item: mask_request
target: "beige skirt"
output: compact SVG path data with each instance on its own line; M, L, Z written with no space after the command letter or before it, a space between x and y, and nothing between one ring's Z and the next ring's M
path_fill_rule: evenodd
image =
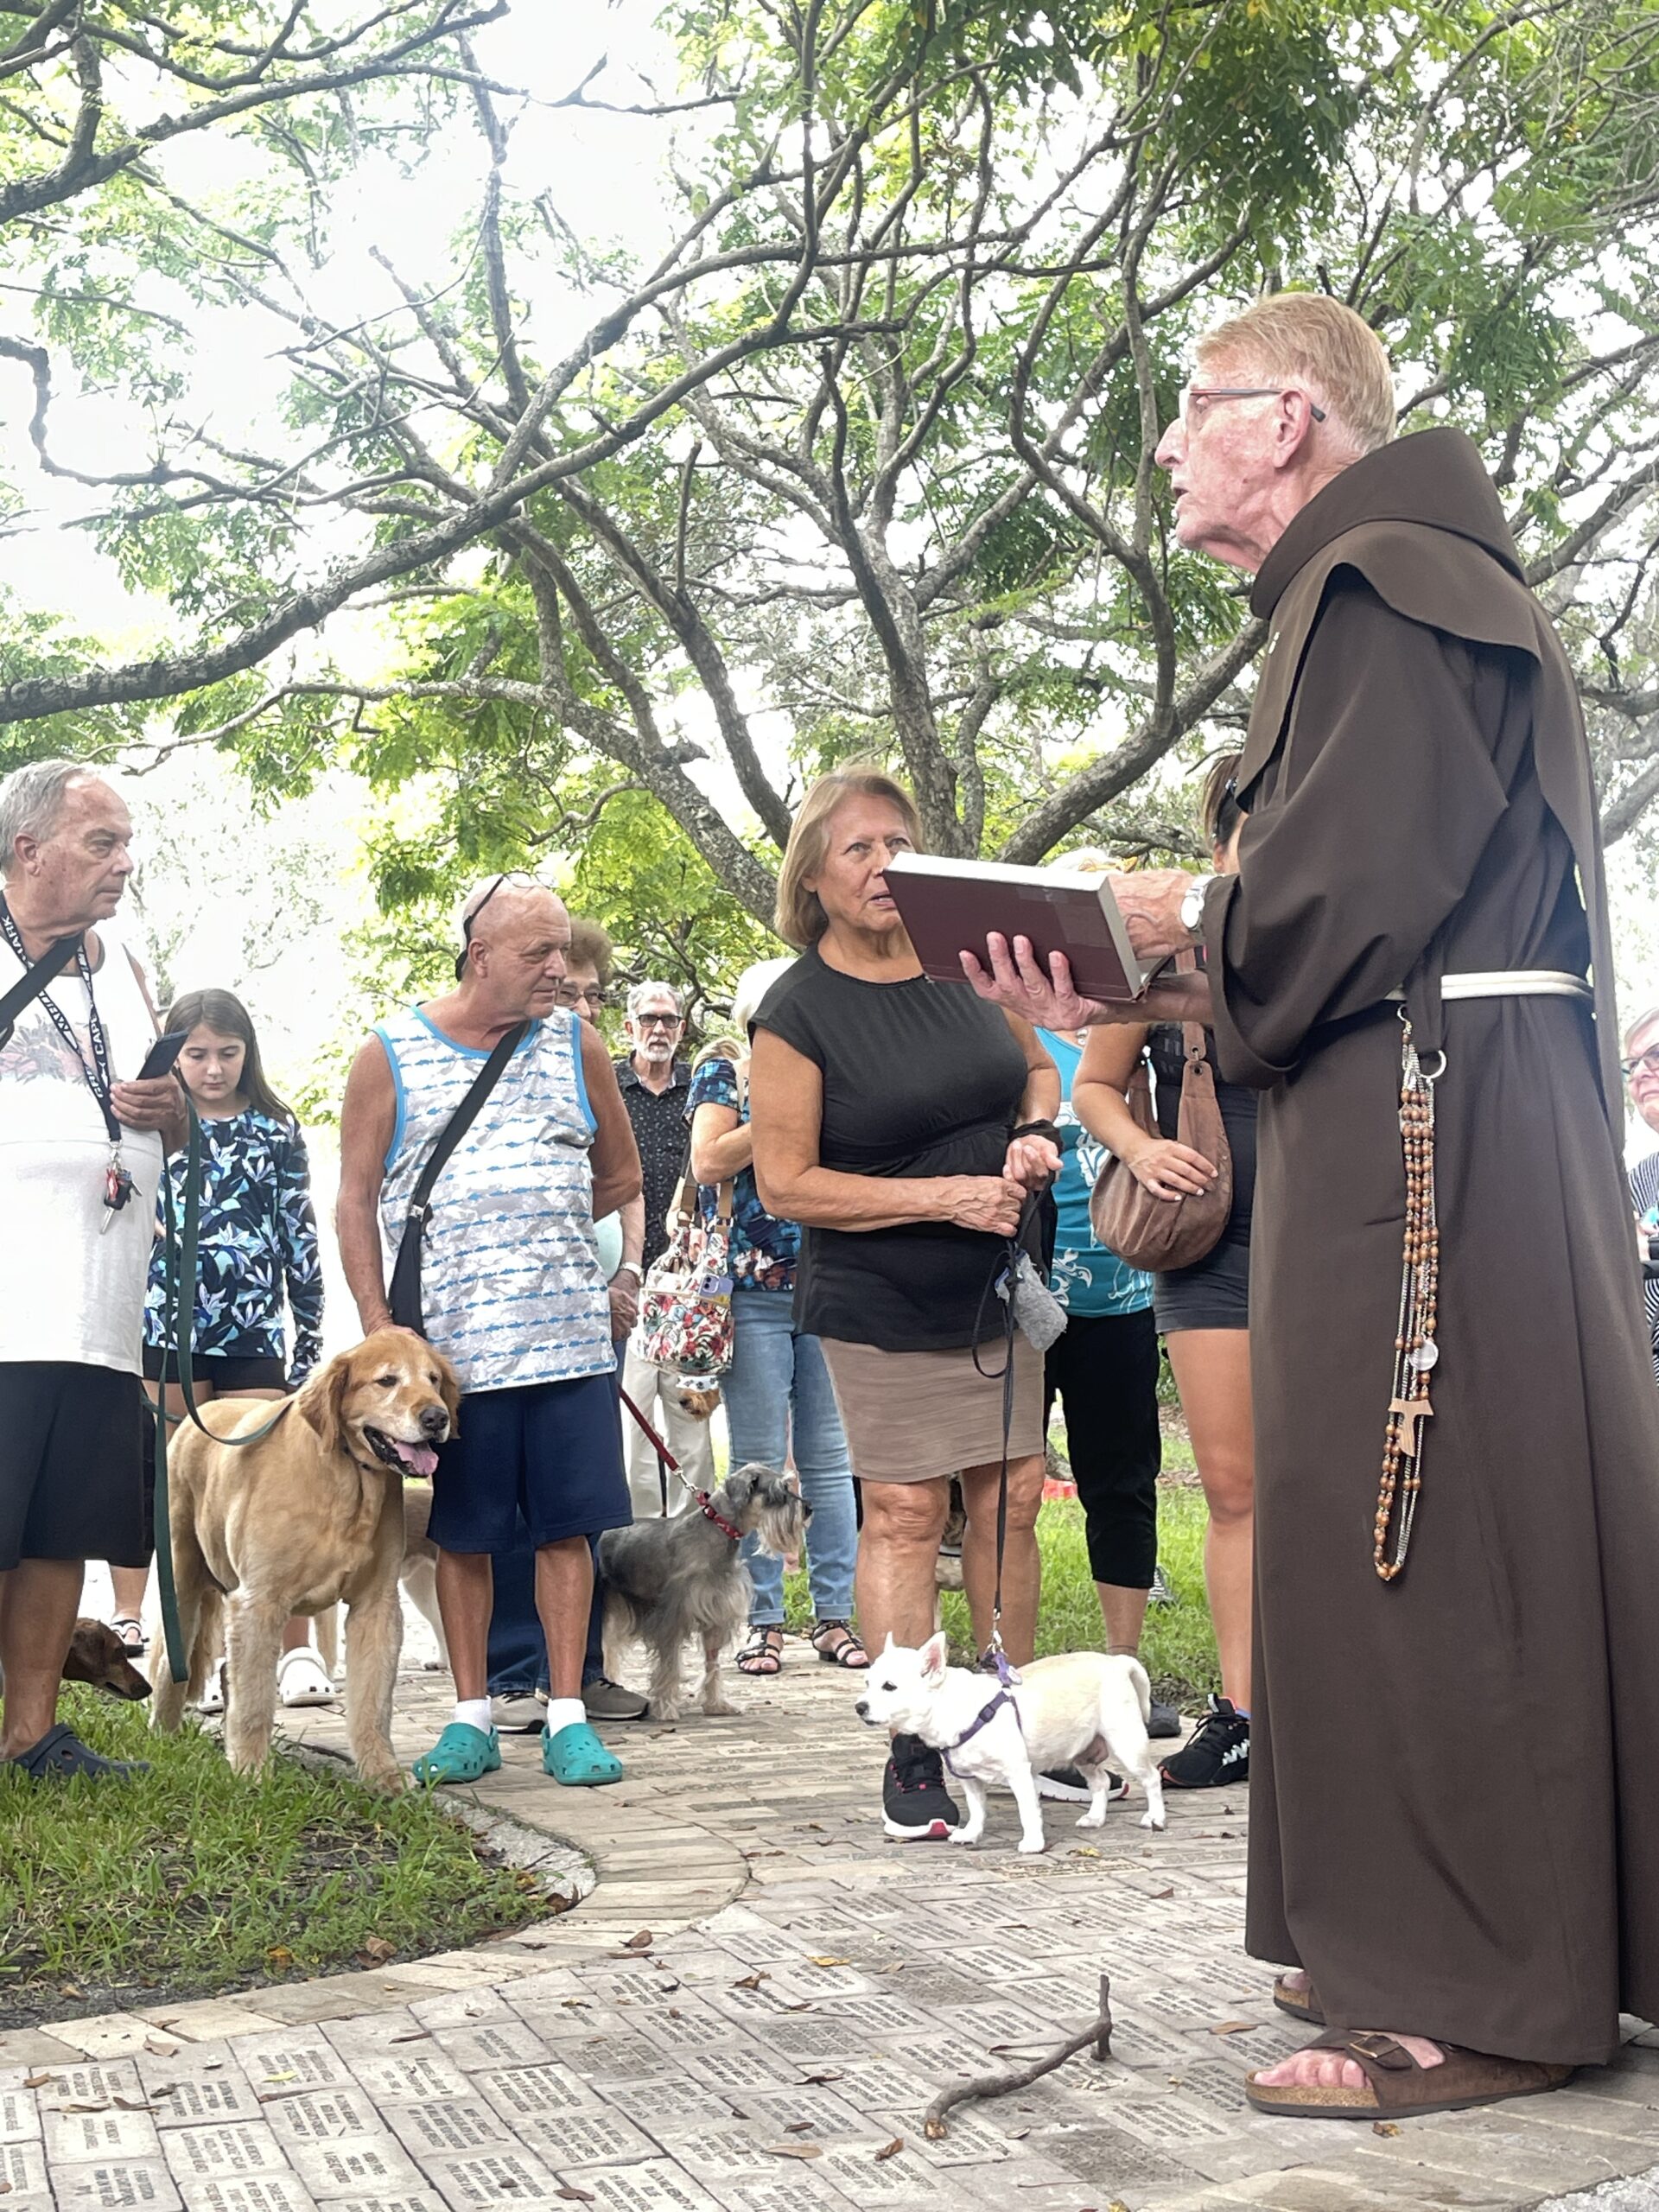
M980 1363L990 1375L979 1373L971 1348L938 1351L890 1352L868 1344L820 1338L839 1408L855 1476L865 1481L908 1483L951 1477L965 1468L1000 1462L1002 1449L1003 1342L995 1338L980 1348ZM1043 1415L1044 1360L1022 1335L1016 1332L1011 1459L1039 1453L1044 1450Z

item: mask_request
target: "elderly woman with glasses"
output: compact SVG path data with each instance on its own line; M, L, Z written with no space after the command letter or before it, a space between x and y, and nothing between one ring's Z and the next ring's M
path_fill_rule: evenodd
M933 1629L935 1567L954 1476L960 1476L968 1516L963 1570L978 1643L990 1637L1000 1467L1008 1454L1007 1544L1002 1578L1007 1648L1015 1663L1031 1658L1040 1574L1034 1529L1044 1475L1043 1359L1020 1334L1008 1354L995 1286L1016 1234L1033 1243L1029 1201L1058 1172L1058 1072L1027 1024L925 976L885 881L889 859L919 845L919 821L909 792L878 769L850 766L819 779L802 802L780 873L776 929L803 951L758 1007L750 1073L753 1160L760 1198L772 1215L804 1226L794 1325L822 1343L864 1506L856 1572L857 1613L867 1644L921 1645ZM894 1738L883 1784L884 1828L897 1840L943 1840L958 1822L937 1752L903 1734ZM1004 1433L1004 1371L1012 1357L1012 1426Z
M1648 1153L1630 1171L1630 1181L1643 1262L1643 1293L1656 1380L1659 1376L1659 1148ZM1631 1105L1649 1129L1659 1135L1659 1003L1648 1009L1625 1033L1622 1067Z

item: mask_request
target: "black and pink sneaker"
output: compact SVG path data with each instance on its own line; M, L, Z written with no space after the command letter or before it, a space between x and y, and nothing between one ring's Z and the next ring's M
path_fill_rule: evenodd
M912 1734L894 1735L883 1780L883 1827L887 1838L901 1840L946 1840L962 1817L945 1788L941 1755Z

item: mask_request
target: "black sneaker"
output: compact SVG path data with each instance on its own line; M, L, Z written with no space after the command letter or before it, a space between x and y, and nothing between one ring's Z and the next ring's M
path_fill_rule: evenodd
M1073 1766L1039 1773L1037 1778L1039 1798L1054 1802L1087 1803L1091 1802L1093 1793L1087 1780L1079 1770ZM1120 1802L1129 1795L1128 1783L1115 1772L1108 1770L1107 1802Z
M1217 1788L1248 1783L1249 1777L1249 1721L1227 1699L1211 1695L1204 1718L1184 1747L1160 1764L1160 1773L1168 1786L1185 1789Z
M883 1827L888 1838L902 1840L945 1840L962 1817L944 1785L943 1764L939 1752L924 1745L915 1735L894 1735L883 1779Z
M1165 1738L1179 1737L1182 1732L1179 1713L1174 1706L1154 1699L1151 1702L1147 1726L1148 1738Z

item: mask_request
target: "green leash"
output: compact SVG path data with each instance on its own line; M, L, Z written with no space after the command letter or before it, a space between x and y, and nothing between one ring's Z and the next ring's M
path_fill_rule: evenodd
M288 1400L257 1430L232 1437L219 1436L201 1421L195 1397L192 1357L195 1297L200 1281L199 1241L201 1160L201 1128L198 1113L186 1092L188 1118L182 1223L176 1233L164 1165L162 1183L164 1239L164 1340L175 1348L178 1381L189 1420L217 1442L240 1446L255 1443L268 1436L288 1409ZM156 1415L155 1473L153 1528L163 1635L170 1673L175 1683L188 1681L188 1655L185 1652L172 1560L167 1463L167 1430L185 1417L165 1414L165 1371L152 1408Z

